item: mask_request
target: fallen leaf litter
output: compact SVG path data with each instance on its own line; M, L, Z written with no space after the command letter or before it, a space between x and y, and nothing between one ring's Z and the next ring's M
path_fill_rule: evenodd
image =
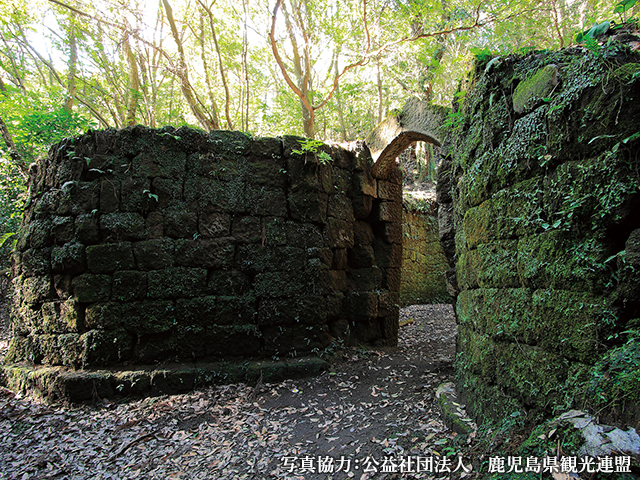
M50 478L91 479L157 478L162 479L339 479L397 478L397 474L371 474L356 470L332 475L290 472L283 462L285 457L310 455L363 460L369 457L381 462L385 456L420 455L439 456L456 435L443 424L434 394L440 383L451 380L451 368L455 350L455 323L450 305L424 305L402 308L400 320L407 323L400 329L398 349L347 348L340 363L318 377L285 381L279 384L231 385L215 387L182 395L154 397L124 402L102 401L90 406L46 405L4 389L0 399L0 479ZM441 474L423 473L401 478L449 478Z

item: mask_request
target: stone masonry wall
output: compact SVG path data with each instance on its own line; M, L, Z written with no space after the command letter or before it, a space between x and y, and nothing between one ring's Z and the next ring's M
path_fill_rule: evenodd
M439 239L438 232L437 209L435 199L421 199L405 198L403 202L403 250L402 273L400 292L400 306L436 303L450 303L452 299L446 288L444 274L448 267L447 260L442 249Z
M500 422L508 418L531 421L572 408L589 408L607 420L639 426L640 416L640 125L640 54L614 41L591 50L582 47L522 56L497 57L475 67L472 78L450 116L451 134L444 147L443 164L439 172L438 194L441 239L456 275L448 277L451 289L457 291L458 349L456 368L459 385L471 410L478 419Z
M353 151L327 146L304 152L300 137L254 138L239 132L215 131L209 134L185 128L135 129L95 131L52 147L49 156L32 169L28 200L13 266L13 336L7 361L83 368L205 359L290 357L318 353L338 340L393 346L397 340L401 247L401 190L399 173L392 180L376 182L370 175L371 159L367 149L357 145Z

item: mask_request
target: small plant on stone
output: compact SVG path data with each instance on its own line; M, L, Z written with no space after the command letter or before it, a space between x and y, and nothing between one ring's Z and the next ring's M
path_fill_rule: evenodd
M331 163L332 159L329 154L323 151L318 152L318 148L322 146L323 142L313 139L307 139L300 141L301 146L301 150L292 150L292 153L300 155L305 155L309 153L314 154L316 158L321 164L326 165Z

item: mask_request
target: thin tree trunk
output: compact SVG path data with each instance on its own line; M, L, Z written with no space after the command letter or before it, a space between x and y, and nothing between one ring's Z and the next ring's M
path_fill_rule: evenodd
M215 49L217 54L220 74L225 92L225 116L227 123L227 128L232 131L233 128L233 124L230 113L231 96L226 78L226 74L223 60L219 46L211 8L207 7L201 0L197 1L207 13L209 18L209 22Z
M347 142L347 134L345 122L344 118L343 109L339 87L338 87L335 94L336 96L336 103L338 110L338 116L340 128L340 137L342 142ZM339 50L335 56L334 67L336 75L340 74L339 73L339 65L338 67Z
M250 91L248 61L248 52L247 29L247 19L248 15L247 8L247 0L243 0L244 21L243 24L243 65L245 89L245 110L244 115L245 123L243 126L243 131L249 131L249 115L250 95Z
M70 22L68 39L70 51L68 66L68 71L67 94L64 107L67 112L72 112L73 105L76 94L76 81L75 81L78 57L75 21L75 14L71 13L69 19Z
M125 31L123 42L123 53L125 54L129 67L129 94L128 103L125 121L125 124L129 126L134 126L136 123L136 112L138 108L140 93L140 84L137 60L129 42L129 36Z
M205 81L210 102L212 106L212 110L214 115L214 121L219 124L219 120L217 117L218 108L213 91L210 76L207 59L205 47L204 22L202 15L200 17L200 31L198 40L200 44L201 50L201 59L203 63L203 67L205 75Z
M377 124L381 123L383 119L384 114L383 93L383 88L381 72L380 65L380 55L377 58L377 79L378 101L378 115Z
M180 37L173 15L172 8L167 0L162 0L167 18L175 41L178 49L179 57L179 65L176 72L180 80L182 92L192 112L200 124L207 130L218 130L219 126L213 117L203 110L201 102L189 81L188 70L186 62L182 40Z
M315 112L312 106L312 102L310 96L310 72L303 70L302 61L300 55L300 50L298 46L290 16L283 2L282 7L285 19L285 23L293 51L293 59L294 71L301 97L300 98L303 127L305 136L311 138L315 138ZM305 66L306 66L308 58L305 58Z

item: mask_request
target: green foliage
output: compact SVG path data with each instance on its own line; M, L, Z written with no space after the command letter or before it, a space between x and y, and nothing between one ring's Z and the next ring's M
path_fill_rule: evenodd
M606 21L599 24L594 24L594 26L587 30L576 35L576 42L579 43L593 41L596 37L604 34L608 32L611 25L611 21Z
M638 0L622 0L614 7L613 13L621 14L621 18L626 22L626 12L635 6Z
M63 99L55 90L38 93L25 93L9 86L0 97L0 116L4 121L13 140L17 151L21 158L21 164L16 164L3 142L0 154L0 269L8 266L8 257L11 247L20 223L26 188L26 176L23 172L28 164L35 161L46 154L50 146L66 137L78 134L84 130L95 126L94 122L76 112L69 112L62 107Z
M332 160L331 156L326 152L322 151L318 152L318 149L324 145L323 141L319 141L314 139L306 139L300 141L301 146L300 150L295 149L291 152L299 155L306 155L309 153L314 154L318 160L321 164L326 165L330 164Z
M593 367L587 393L588 397L593 399L594 406L611 408L624 406L626 400L636 401L640 396L640 330L630 330L623 333L629 338L626 343L612 350Z

